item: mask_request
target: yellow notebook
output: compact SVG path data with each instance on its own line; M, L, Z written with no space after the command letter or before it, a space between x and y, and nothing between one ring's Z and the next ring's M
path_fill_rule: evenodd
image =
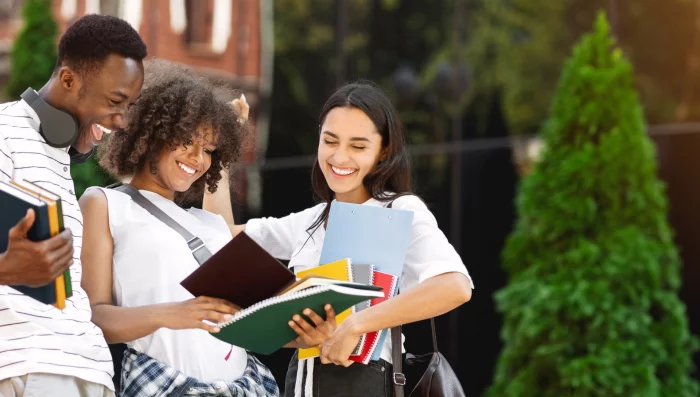
M56 296L56 301L54 304L57 308L61 310L65 308L66 292L66 283L65 278L63 273L55 280ZM59 224L57 206L55 201L50 201L46 200L48 203L48 209L50 229L51 236L56 236L59 232Z
M297 273L297 277L302 278L306 276L317 276L352 282L352 274L351 259L349 258L323 265ZM313 347L305 349L299 349L298 356L299 360L316 357L320 356L320 351L318 347ZM351 314L353 313L353 306L343 312L336 315L336 321L338 325Z

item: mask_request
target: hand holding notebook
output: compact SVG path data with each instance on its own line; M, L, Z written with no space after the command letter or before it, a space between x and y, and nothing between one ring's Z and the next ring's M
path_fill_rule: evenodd
M243 308L229 321L219 324L221 331L212 335L222 340L257 353L270 354L295 339L297 335L287 322L295 315L300 314L307 308L324 317L324 306L329 303L337 312L341 312L358 303L383 295L381 288L322 277L307 277L297 280L296 276L244 233L240 233L181 283L193 296L207 296L226 300Z
M341 281L354 282L352 268L352 263L350 259L346 258L334 262L309 269L298 273L298 277L319 276ZM298 356L299 360L320 356L320 351L317 346L313 346L305 349L299 349ZM352 307L351 308L341 312L336 310L336 324L338 325L342 323L347 317L353 313ZM370 285L372 283L364 283Z
M0 252L5 252L3 263L2 282L12 287L26 295L47 304L54 304L60 309L65 308L65 299L71 296L70 273L69 268L72 257L72 238L69 231L63 231L63 219L60 197L33 184L24 181L18 182L10 181L10 183L0 182L0 206L3 210L0 214Z
M350 258L346 258L332 263L319 266L298 273L298 276L316 275L328 277L333 279L353 282L366 285L373 285L373 278L374 266L365 264L353 264ZM370 300L359 303L346 311L337 314L336 319L336 324L339 325L352 314L369 307ZM298 355L298 359L301 360L320 356L320 349L313 344L311 348L299 349ZM360 354L364 346L365 338L362 334L355 350L351 353L354 355Z

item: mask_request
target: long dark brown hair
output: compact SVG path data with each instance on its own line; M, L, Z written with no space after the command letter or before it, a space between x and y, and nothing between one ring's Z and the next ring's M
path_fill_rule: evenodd
M377 132L381 135L382 149L384 160L379 162L374 169L365 176L363 184L372 198L383 202L387 202L403 195L411 194L411 166L402 125L399 119L396 109L381 89L371 82L364 81L345 85L336 90L326 102L323 107L319 119L319 133L327 115L332 110L339 107L347 107L356 108L362 111L372 120ZM322 172L317 158L312 170L312 188L318 200L327 204L324 210L315 221L306 231L312 231L324 223L328 218L330 210L330 204L334 198L334 193L328 184Z

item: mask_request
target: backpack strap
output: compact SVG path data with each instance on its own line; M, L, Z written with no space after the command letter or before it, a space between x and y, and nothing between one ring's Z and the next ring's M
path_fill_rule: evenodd
M201 265L213 255L211 253L200 238L192 234L169 216L158 207L145 197L135 188L129 184L118 183L106 187L122 192L130 196L134 202L143 208L156 218L171 228L183 237L187 243L191 251L193 256L197 261Z

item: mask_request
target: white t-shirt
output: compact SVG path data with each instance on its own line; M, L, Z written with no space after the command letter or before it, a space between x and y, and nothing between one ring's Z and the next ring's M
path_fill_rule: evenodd
M414 215L411 235L403 271L399 281L400 291L405 292L422 281L438 275L450 272L457 272L471 278L461 259L438 226L435 218L422 200L412 194L395 199L391 208L412 211ZM318 227L310 236L307 230L324 210L326 204L322 203L298 213L294 213L282 218L270 218L252 219L247 222L245 232L254 240L274 256L280 259L289 260L289 267L296 272L319 266L321 252L325 235L325 227ZM386 337L381 356L386 361L391 362L391 339ZM362 205L383 206L387 204L371 198Z
M83 227L82 218L70 172L70 159L67 149L55 148L47 144L39 132L40 121L35 111L24 100L0 105L0 181L25 179L61 196L65 227L72 231L74 249L73 256L74 264L70 267L73 296L66 300L66 309L60 310L51 305L46 305L27 296L8 286L0 286L0 380L32 373L46 373L70 376L114 388L112 377L114 370L112 359L102 331L91 322L91 308L87 295L81 287L82 266L80 261Z
M99 188L108 198L109 227L114 241L113 266L113 293L116 305L123 307L135 307L172 302L181 302L194 297L179 283L199 267L183 237L137 204L126 194L115 190ZM128 343L133 349L148 355L189 376L204 382L231 381L241 377L247 365L247 354L245 350L223 342L201 329L175 330L161 328L152 334ZM153 192L140 190L144 196L191 233L202 239L209 250L214 254L232 239L230 230L222 217L196 208L185 210L173 202Z

